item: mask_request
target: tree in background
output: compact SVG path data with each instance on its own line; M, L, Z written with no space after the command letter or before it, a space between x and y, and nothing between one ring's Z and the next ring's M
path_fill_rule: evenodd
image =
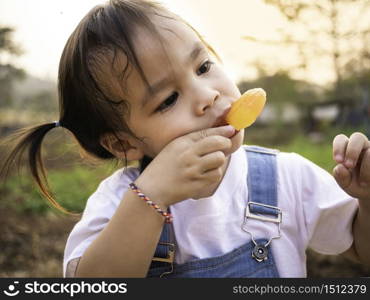
M314 92L318 89L316 86L305 81L294 79L285 71L280 71L272 75L266 74L264 69L259 69L259 74L255 80L251 81L241 81L238 85L239 89L244 92L248 89L259 86L265 89L269 98L274 99L270 104L276 109L278 115L281 115L283 110L286 105L298 102L311 101L319 96Z
M293 76L300 72L304 74L318 66L324 66L332 71L332 84L323 85L323 91L320 96L309 99L305 102L303 98L296 98L305 114L311 114L307 119L312 119L312 113L316 106L315 102L326 102L319 105L337 105L340 111L336 123L356 125L369 119L370 73L370 1L366 0L264 0L264 2L277 8L285 19L289 26L279 31L280 38L274 41L268 40L263 41L250 37L243 37L247 40L265 44L285 50L293 48L299 58L298 63L284 70L287 76Z
M363 79L364 73L370 69L370 1L366 0L263 0L268 4L276 6L291 26L281 32L282 38L280 44L284 46L291 46L295 47L300 57L300 64L291 70L300 69L304 71L312 65L319 64L326 60L330 61L332 66L333 76L332 96L337 97L342 96L344 91L343 81L348 79L349 76L353 76L358 77L359 84ZM356 69L356 73L347 73L351 68Z
M8 107L12 105L12 83L17 79L21 79L25 77L25 73L23 70L16 67L8 62L6 62L6 58L13 56L17 56L22 53L21 49L13 42L12 37L13 29L9 27L0 27L0 108Z

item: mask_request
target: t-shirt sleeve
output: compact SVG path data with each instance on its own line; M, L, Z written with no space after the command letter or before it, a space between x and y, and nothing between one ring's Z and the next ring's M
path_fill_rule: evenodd
M81 257L85 251L96 238L113 216L123 196L127 189L129 183L135 180L138 174L136 169L129 169L125 171L120 170L114 173L113 175L102 181L98 188L89 198L87 202L81 219L74 227L68 237L64 253L63 268L63 277L66 277L66 271L68 262L75 258Z
M301 197L304 220L304 226L306 229L308 247L320 253L333 255L342 253L350 247L353 241L352 228L353 220L358 208L358 202L340 188L332 175L312 162L295 153L295 159L299 166L301 185Z

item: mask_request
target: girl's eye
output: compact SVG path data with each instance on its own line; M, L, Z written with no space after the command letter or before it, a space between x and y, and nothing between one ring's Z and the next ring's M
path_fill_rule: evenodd
M206 73L210 70L211 66L214 63L210 61L207 61L203 63L200 67L197 72L197 75L200 75Z
M178 98L178 92L175 92L170 96L157 107L156 111L162 112L169 108L175 104Z

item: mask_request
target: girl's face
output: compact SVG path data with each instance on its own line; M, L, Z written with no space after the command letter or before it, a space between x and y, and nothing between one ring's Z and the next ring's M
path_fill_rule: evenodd
M137 145L144 154L153 158L170 142L176 138L192 132L222 125L222 119L233 101L240 97L240 93L237 87L226 74L220 64L216 62L194 31L188 26L180 21L159 17L155 22L162 39L162 45L149 31L142 29L138 29L135 45L137 56L151 89L144 82L137 71L133 68L127 79L128 90L126 95L131 107L128 124L133 132L144 141ZM231 138L232 148L226 156L238 149L243 141L244 131L242 130Z

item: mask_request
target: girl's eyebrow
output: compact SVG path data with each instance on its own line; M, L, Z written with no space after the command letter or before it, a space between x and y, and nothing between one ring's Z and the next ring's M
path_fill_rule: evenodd
M170 76L168 76L161 79L160 79L152 84L148 84L147 89L146 87L146 92L141 102L143 108L148 103L153 96L163 89L173 81L173 78ZM204 45L200 42L196 42L193 47L189 54L185 63L188 64L192 62L197 59L201 52L206 51Z

